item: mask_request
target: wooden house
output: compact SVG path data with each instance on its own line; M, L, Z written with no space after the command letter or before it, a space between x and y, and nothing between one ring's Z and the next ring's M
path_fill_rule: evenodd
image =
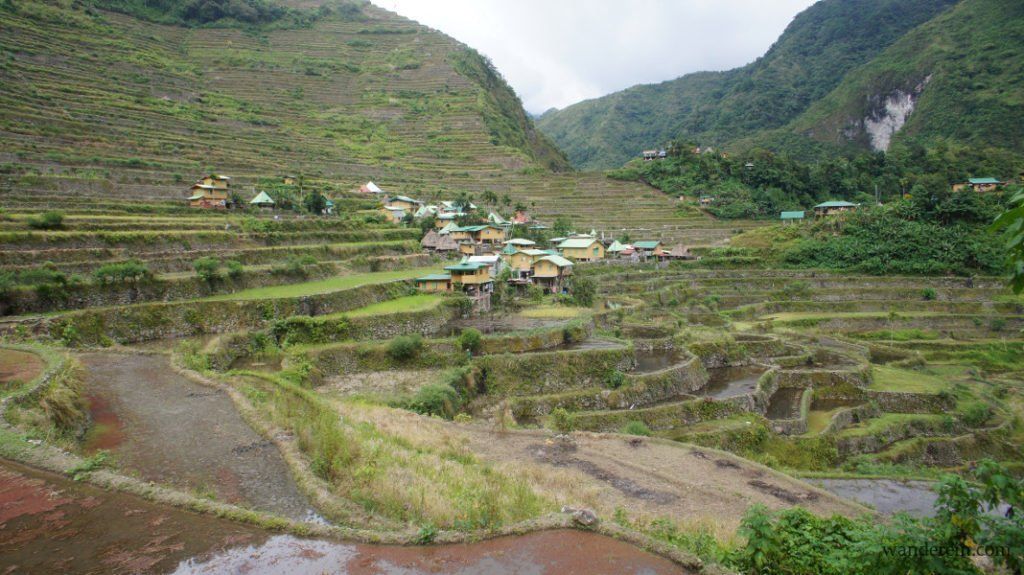
M282 183L285 185L292 186L297 184L297 177L290 175L286 175L282 177Z
M953 186L953 191L961 191L968 188L977 193L982 193L996 191L999 186L1003 184L1001 181L995 178L989 177L982 178L971 178L965 183L957 184Z
M230 177L219 175L208 175L198 180L190 189L191 194L188 199L190 207L226 209L229 197Z
M655 240L653 241L644 241L636 242L632 245L636 251L642 258L653 257L659 257L663 255L663 247L662 242Z
M820 217L833 215L855 210L859 205L845 201L828 201L817 205L813 209L816 217Z
M401 223L405 218L408 212L403 208L399 207L383 206L381 210L387 222L395 224Z
M421 277L414 280L415 285L418 290L426 292L451 292L453 287L452 276L449 274L431 274L426 276Z
M470 293L478 293L491 291L493 287L493 279L489 272L489 266L484 263L459 262L461 263L449 266L444 268L451 276L453 288L461 289Z
M388 199L385 203L385 207L400 208L410 213L417 211L422 204L422 202L406 196L399 195Z
M491 224L483 224L481 225L465 226L457 227L450 232L458 240L468 240L475 243L498 244L504 241L505 235L505 230L499 226Z
M690 252L689 248L681 244L680 244L669 250L663 252L662 257L663 259L672 260L693 260L700 259Z
M487 265L489 269L489 273L493 278L500 274L504 266L504 262L499 254L484 254L480 255L475 255L467 257L465 261L469 263L482 263Z
M451 224L455 224L458 217L464 214L453 214L439 213L435 219L434 227L438 229L442 229Z
M658 156L658 150L644 150L642 153L642 157L644 161L650 161L656 159Z
M591 237L579 237L567 239L558 244L558 248L566 258L570 258L579 261L596 261L605 257L606 250L602 243L595 238Z
M533 265L532 270L532 278L534 283L550 293L560 293L564 289L566 280L571 276L574 263L563 257L555 255L548 255L538 259Z

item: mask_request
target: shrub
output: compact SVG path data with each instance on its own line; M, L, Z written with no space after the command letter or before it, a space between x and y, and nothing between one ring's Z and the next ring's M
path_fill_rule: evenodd
M194 260L193 266L199 278L209 283L216 281L220 276L220 271L221 264L220 260L212 256L205 256Z
M417 334L416 335L398 336L391 340L389 344L387 353L393 359L397 361L407 361L417 356L420 352L423 346L423 341L421 336Z
M124 282L133 283L141 282L151 278L152 274L146 265L137 260L128 260L128 261L104 265L96 269L93 273L95 279L101 284L126 283Z
M477 329L473 328L469 328L462 331L459 336L458 341L460 349L473 353L477 353L479 351L482 341L482 333Z
M569 412L565 409L560 407L552 410L549 417L548 422L550 428L561 433L567 433L573 431L576 426L576 419L575 414Z
M425 415L434 415L449 418L453 417L461 406L461 399L457 391L450 385L442 383L432 383L421 387L414 396L409 405L412 410Z
M573 278L571 289L574 302L579 306L584 307L589 307L593 306L597 290L596 284L593 279L582 277Z
M608 372L605 377L605 382L606 386L612 389L617 389L625 385L627 381L627 376L622 372L616 369L613 369Z
M647 425L643 422L638 420L628 422L621 430L621 433L629 435L646 436L651 436L651 431Z
M928 301L934 301L937 296L936 290L932 288L926 288L921 291L921 296L923 300Z
M232 279L237 279L242 276L244 271L244 267L242 263L236 260L226 260L225 265L227 269L227 275Z
M980 427L991 417L992 413L988 405L980 402L975 402L966 406L962 413L961 418L964 423L970 427Z
M47 211L37 217L28 218L28 226L34 229L47 230L58 230L64 227L63 221L64 217L61 212L53 211Z

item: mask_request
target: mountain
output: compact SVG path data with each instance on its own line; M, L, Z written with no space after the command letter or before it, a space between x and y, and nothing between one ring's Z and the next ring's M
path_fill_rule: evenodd
M798 136L847 148L882 150L897 142L930 145L941 141L958 142L978 147L992 146L1018 152L1024 151L1024 4L1018 0L964 0L952 9L911 31L867 64L849 73L838 86L783 129L763 136L754 143L775 147Z
M822 0L798 15L764 56L749 65L725 72L701 72L656 85L643 85L544 114L537 125L565 151L574 165L583 168L606 168L621 165L644 149L660 146L676 138L717 146L786 125L838 86L850 72L875 58L909 31L939 15L956 3L952 0Z
M75 2L21 0L0 3L0 80L4 87L0 110L3 161L109 170L128 168L147 171L152 179L175 174L187 180L208 169L237 174L291 172L331 174L360 173L388 165L413 169L498 165L563 170L569 166L560 151L534 127L514 92L479 53L442 34L364 2L297 0L285 3L262 0L86 0Z

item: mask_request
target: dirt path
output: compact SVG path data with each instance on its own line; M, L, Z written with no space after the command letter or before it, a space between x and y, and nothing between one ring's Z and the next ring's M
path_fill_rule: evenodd
M201 574L246 573L420 575L432 573L545 574L617 574L667 575L684 573L678 566L620 541L589 533L573 531L552 531L469 544L428 547L387 547L298 538L287 535L276 535L225 520L161 506L132 496L106 491L0 460L0 573L160 573Z
M165 356L99 353L81 355L87 370L87 384L99 436L89 436L87 443L110 449L123 469L152 481L165 483L211 495L224 501L246 505L299 520L311 517L312 509L292 480L289 469L274 445L257 434L242 420L228 396L214 389L195 384L173 371Z

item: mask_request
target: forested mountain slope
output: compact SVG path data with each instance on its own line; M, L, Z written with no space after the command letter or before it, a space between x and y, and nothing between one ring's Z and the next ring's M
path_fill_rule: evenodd
M726 72L696 73L656 85L643 85L547 113L539 119L538 125L565 151L576 167L603 168L618 166L645 149L664 145L675 138L718 146L771 129L783 127L840 84L847 74L876 57L910 30L948 9L956 0L824 0L799 14L765 55L749 65Z

